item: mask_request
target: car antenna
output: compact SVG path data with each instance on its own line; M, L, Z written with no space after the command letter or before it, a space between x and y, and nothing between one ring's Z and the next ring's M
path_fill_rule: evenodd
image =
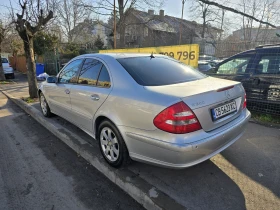
M151 59L156 57L153 56L153 51L150 56Z

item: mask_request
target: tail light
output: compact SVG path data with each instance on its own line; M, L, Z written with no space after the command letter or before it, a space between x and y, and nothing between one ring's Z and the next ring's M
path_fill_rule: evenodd
M155 117L153 122L156 127L164 131L171 133L180 134L193 132L201 129L201 126L197 118L190 108L184 103L183 102L179 102L167 108L161 112Z
M243 110L244 109L248 106L247 105L246 93L245 94L243 106Z
M12 67L11 63L10 65L9 63L9 67Z

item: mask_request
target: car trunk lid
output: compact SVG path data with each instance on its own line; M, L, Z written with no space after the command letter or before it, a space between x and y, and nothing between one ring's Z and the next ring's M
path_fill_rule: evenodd
M163 86L146 86L145 88L151 91L154 91L162 94L175 96L178 97L188 105L193 111L197 117L203 129L207 132L215 129L229 122L238 117L242 110L242 106L244 99L244 90L242 86L239 82L225 80L211 77L189 82ZM233 102L236 106L236 110L232 113L225 115L218 119L214 119L213 114L215 108L225 105L225 107L229 107Z

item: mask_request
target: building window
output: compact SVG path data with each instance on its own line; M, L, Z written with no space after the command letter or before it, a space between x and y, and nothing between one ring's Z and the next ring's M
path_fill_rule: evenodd
M144 37L147 37L148 35L148 28L146 26L144 29Z

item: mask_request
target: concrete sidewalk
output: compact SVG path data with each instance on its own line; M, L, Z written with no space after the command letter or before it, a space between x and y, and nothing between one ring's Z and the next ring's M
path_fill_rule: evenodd
M118 170L109 167L103 159L94 140L75 126L59 117L54 117L50 119L44 118L39 110L40 108L38 103L28 105L18 98L28 96L27 91L27 83L21 80L18 84L1 85L0 89L17 104L68 145L87 160L107 177L119 186L145 207L149 209L248 209L279 209L280 203L280 173L280 158L279 154L280 148L280 130L276 128L270 128L253 123L249 123L244 136L238 141L222 153L205 162L193 167L182 170L173 170L157 167L135 162L126 169Z

